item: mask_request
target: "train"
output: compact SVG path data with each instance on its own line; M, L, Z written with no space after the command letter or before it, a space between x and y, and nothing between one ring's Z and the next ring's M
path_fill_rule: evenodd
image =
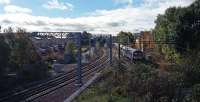
M140 49L135 49L127 46L121 45L120 46L120 51L122 56L125 57L126 57L132 61L139 60L141 60L145 58L145 56L143 52L144 51L138 50ZM117 47L119 45L116 43L113 45Z

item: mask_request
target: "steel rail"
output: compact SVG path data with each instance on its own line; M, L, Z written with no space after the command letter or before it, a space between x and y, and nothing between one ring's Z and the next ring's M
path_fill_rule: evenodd
M18 90L17 91L18 87L14 89L16 89L16 90L12 90L9 92L1 96L0 97L0 102L4 99L12 96L14 92L15 94L19 93L18 94L28 90L39 86L43 86L44 85L52 82L59 79L64 77L70 73L74 73L77 71L74 69L72 70L71 70L67 72L60 74L54 77L49 78L46 80L42 80L44 81L37 82L31 85L30 84L22 87L28 87L24 90ZM93 60L89 63L84 66L83 69L87 68L86 67L91 65L92 64L96 63L98 60L100 56L99 56Z
M65 86L77 80L75 70L72 70L68 72L64 75L56 78L45 83L37 85L37 86L27 89L24 90L13 94L8 97L1 99L0 100L1 101L10 100L8 99L15 100L22 100L26 98L27 99L28 99L28 97L31 97L36 95L37 97L37 94L42 93L44 92L45 94L45 91L61 84L64 84ZM83 70L83 76L88 75L89 75L89 71L91 73L95 71L96 70L91 70L94 69L96 67L95 64L99 64L99 60L100 61L107 57L105 56L103 56L103 57L97 60L93 63L89 64L89 65L84 67ZM30 99L36 99L34 98L29 98L29 100L30 102ZM28 101L28 100L25 100L27 101Z
M60 84L55 87L54 87L51 89L44 92L42 93L44 94L39 94L35 96L31 97L30 97L24 101L21 102L25 102L29 101L27 102L34 101L36 99L45 95L58 89L65 86L69 85L79 79L76 78L78 77L73 77L76 79L73 79L73 78L65 82ZM108 63L109 59L105 60L107 61L103 61L105 62L95 67L99 67L97 68L100 69L100 67L104 65L104 63ZM84 74L83 79L89 75L93 74L91 73L93 72L94 73L95 72L99 72L99 70L96 70L98 71L92 71L90 74Z

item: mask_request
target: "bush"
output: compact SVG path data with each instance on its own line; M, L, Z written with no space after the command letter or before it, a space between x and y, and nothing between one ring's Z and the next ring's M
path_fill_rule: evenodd
M0 75L2 75L2 74L5 70L7 66L9 61L10 51L9 45L3 41L5 40L3 38L0 34Z
M192 95L195 102L200 102L200 84L197 84L193 86L193 89L192 94L194 95Z
M19 71L18 75L19 77L19 81L23 82L23 83L35 81L41 80L47 78L49 76L48 69L48 65L45 64L41 62L37 62L33 64L28 64L23 66L23 68Z
M168 73L160 71L152 65L150 64L146 64L138 63L129 68L131 70L127 70L125 75L120 82L122 84L119 84L120 86L116 92L122 92L126 94L123 94L129 97L132 97L133 99L137 99L141 101L144 100L150 100L147 102L153 102L157 101L161 99L165 99L170 100L174 99L175 94L176 82L178 80L174 80L172 76L171 78ZM119 81L119 79L114 78L114 79ZM118 74L119 76L117 77L120 77L120 74ZM123 75L122 73L121 75ZM124 90L125 88L125 92Z

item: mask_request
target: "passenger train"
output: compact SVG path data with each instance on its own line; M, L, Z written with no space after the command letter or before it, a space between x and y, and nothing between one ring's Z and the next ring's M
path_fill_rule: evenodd
M141 50L137 49L136 49L122 45L120 45L120 49L121 55L128 58L133 61L134 60L142 60L144 58L144 54ZM116 44L115 42L114 46L118 46L117 42Z

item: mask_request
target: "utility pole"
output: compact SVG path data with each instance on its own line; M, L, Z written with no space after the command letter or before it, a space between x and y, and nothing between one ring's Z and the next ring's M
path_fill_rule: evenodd
M89 38L89 55L91 58L91 38Z
M118 55L119 61L121 56L121 51L120 47L122 42L120 38L117 40L119 40L118 47Z
M128 44L127 44L129 47L130 40L128 35Z
M76 85L79 87L81 87L83 83L82 82L82 70L81 65L82 67L81 62L81 41L82 37L81 39L81 33L78 33L77 43L78 47L78 57L77 70L78 81Z
M112 65L112 35L110 35L109 45L110 49L109 51L111 52L109 54L110 58L110 65Z
M118 43L118 57L120 61L120 43Z

